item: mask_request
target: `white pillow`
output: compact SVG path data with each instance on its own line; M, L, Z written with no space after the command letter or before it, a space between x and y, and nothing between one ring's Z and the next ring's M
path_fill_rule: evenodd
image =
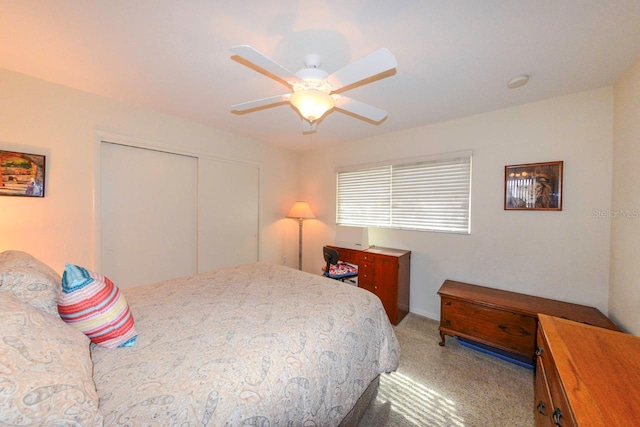
M0 292L0 377L0 425L23 426L103 426L103 417L98 408L99 401L92 375L93 366L90 356L89 339L79 331L63 322L60 318L53 316L14 297L11 293Z
M0 293L10 293L19 299L50 314L58 316L57 300L61 290L61 277L51 268L28 253L12 250L0 252Z

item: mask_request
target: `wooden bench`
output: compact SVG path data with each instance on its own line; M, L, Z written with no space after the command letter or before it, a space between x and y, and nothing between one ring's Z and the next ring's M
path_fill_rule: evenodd
M456 336L520 356L531 362L535 360L536 336L538 325L538 313L546 314L613 330L621 331L616 325L596 308L577 304L570 303L454 281L446 280L438 292L441 299L441 317L439 330L441 339L440 345L445 346L445 335Z

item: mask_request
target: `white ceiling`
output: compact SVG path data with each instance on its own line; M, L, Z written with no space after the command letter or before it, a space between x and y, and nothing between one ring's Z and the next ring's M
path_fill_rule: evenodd
M612 84L640 55L640 0L346 0L340 1L262 0L0 0L0 67L147 108L160 111L248 137L297 150L373 136ZM301 70L306 53L321 54L322 68L330 73L381 47L387 47L399 60L396 74L347 91L345 95L389 111L388 118L378 126L333 110L319 125L317 135L303 135L301 120L291 106L283 105L242 115L230 114L229 105L288 92L285 86L231 59L230 47L248 43L293 72ZM529 84L513 91L506 88L507 81L521 73L532 76Z

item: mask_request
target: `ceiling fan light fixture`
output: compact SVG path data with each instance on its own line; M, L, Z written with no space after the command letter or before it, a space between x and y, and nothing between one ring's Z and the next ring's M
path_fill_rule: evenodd
M308 54L305 58L305 68L293 73L247 44L231 47L232 52L246 63L251 64L269 76L290 86L293 92L233 105L230 107L233 113L242 114L257 109L280 105L288 101L299 113L303 119L303 133L308 129L315 129L317 122L337 105L340 111L378 124L387 117L387 112L375 107L335 93L347 90L353 86L369 83L378 76L397 67L397 61L388 49L381 48L330 74L320 68L320 56Z
M335 100L330 94L325 91L314 89L307 89L305 90L298 90L293 93L290 98L290 103L299 111L302 116L310 122L318 121L324 114L335 106Z

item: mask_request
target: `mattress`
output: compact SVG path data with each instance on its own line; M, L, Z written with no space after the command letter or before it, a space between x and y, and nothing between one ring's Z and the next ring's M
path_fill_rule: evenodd
M337 281L276 265L253 263L213 271L201 274L123 290L131 308L139 335L135 347L114 349L92 346L94 377L106 426L132 425L289 426L336 426L351 410L362 393L379 374L395 370L399 360L399 345L380 300L372 293Z

